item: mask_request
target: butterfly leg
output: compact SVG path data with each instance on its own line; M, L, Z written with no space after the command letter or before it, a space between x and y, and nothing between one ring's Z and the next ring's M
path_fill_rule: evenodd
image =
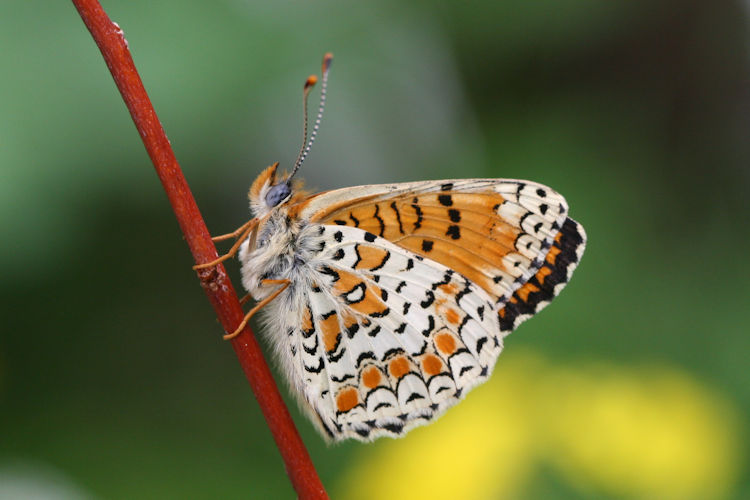
M247 303L249 301L253 299L252 295L250 293L246 293L240 300L240 304L243 305Z
M273 300L289 286L291 280L285 279L266 279L261 282L265 286L272 285L282 285L270 295L256 304L245 316L234 332L223 336L224 340L229 340L237 336L245 327L250 319L263 307Z
M222 235L212 238L212 240L216 242L225 240L233 237L238 239L237 240L227 253L210 262L196 265L191 268L194 270L198 270L212 267L234 256L243 242L257 227L259 222L257 218L254 218L249 221L233 232Z
M251 226L257 225L258 221L257 218L253 218L245 223L233 232L213 237L212 236L212 241L217 242L223 241L232 238L237 238L246 231Z

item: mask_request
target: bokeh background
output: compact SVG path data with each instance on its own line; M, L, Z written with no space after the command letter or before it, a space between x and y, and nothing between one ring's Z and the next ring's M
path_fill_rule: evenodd
M318 69L324 51L335 53L328 105L319 139L302 172L309 185L323 190L357 184L457 177L510 177L540 181L562 192L589 235L589 247L573 280L554 304L509 337L493 378L433 425L413 431L406 439L327 446L292 404L295 419L325 484L333 498L694 499L749 498L750 330L747 323L750 168L750 43L748 2L691 0L406 2L110 0L103 5L124 30L143 79L210 228L218 235L247 220L246 190L258 171L277 160L288 168L299 148L302 82ZM253 396L191 269L192 262L149 160L95 45L70 3L29 0L0 5L0 465L0 498L290 498L294 495Z

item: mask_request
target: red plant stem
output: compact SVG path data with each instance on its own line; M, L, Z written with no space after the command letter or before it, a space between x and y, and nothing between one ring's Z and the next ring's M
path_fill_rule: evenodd
M97 0L71 0L76 8L99 48L131 115L165 190L196 263L210 262L219 256L167 138L135 67L122 31L109 18ZM248 326L231 342L280 451L293 486L300 498L309 499L328 498L325 491L280 394L254 335ZM244 313L223 265L198 272L203 287L225 331L232 333L243 319Z

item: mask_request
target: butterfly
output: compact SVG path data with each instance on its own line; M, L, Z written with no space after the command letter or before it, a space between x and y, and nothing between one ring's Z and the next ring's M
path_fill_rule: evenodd
M226 258L238 249L243 285L258 303L231 337L240 332L248 318L263 308L266 335L293 391L325 438L335 441L351 438L367 442L382 436L399 437L415 427L433 421L490 376L507 334L548 304L568 282L583 253L586 237L582 226L569 217L565 199L551 188L529 181L502 179L443 180L351 187L310 195L291 179L309 150L320 123L331 56L325 55L320 110L308 142L306 124L302 148L291 175L280 175L277 163L265 169L253 182L248 195L254 218L232 235L239 239ZM311 76L305 84L305 110L308 92L317 79Z

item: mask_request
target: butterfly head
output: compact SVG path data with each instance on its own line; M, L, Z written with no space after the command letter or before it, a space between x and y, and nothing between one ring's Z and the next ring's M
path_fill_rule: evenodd
M265 215L278 206L282 205L291 199L293 193L293 189L290 180L287 178L277 183L276 172L279 164L278 162L262 171L252 184L248 195L251 207L256 216L261 217Z

